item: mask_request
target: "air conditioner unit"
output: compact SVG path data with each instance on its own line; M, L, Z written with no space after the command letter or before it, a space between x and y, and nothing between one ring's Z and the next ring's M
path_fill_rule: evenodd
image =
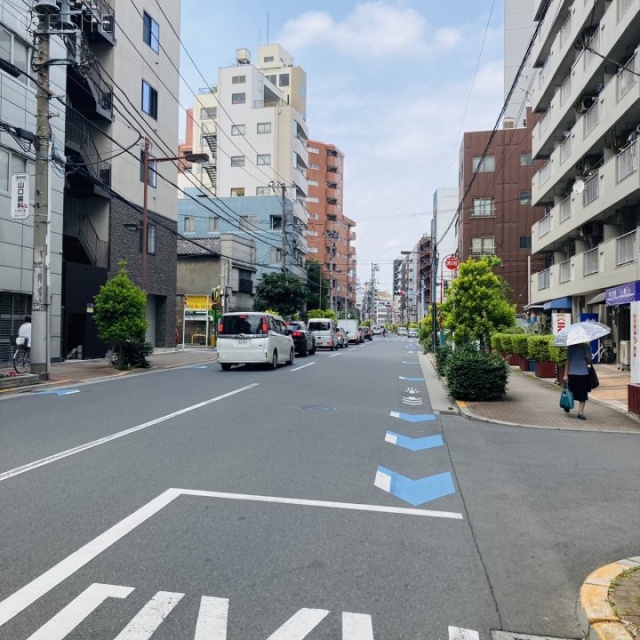
M619 349L618 358L620 365L630 366L630 341L619 341Z
M578 113L586 113L593 105L596 99L595 97L591 96L583 96L576 102L575 108Z

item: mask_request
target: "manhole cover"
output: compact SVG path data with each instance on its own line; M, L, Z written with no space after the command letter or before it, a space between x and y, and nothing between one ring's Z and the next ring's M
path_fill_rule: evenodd
M300 407L304 410L312 411L325 412L335 411L335 407L326 406L318 405L309 405Z

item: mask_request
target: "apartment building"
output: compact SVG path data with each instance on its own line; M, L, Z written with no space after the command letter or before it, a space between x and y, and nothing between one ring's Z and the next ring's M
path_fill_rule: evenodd
M638 48L640 40L640 0L553 0L549 2L538 0L534 17L541 25L531 55L537 74L532 98L533 108L542 115L533 132L532 154L543 162L533 181L533 204L546 207L547 213L532 229L532 250L544 258L547 268L533 269L531 281L531 299L546 311L565 310L576 320L586 313L612 326L612 340L619 346L633 338L631 311L634 302L640 299L640 274L638 266L638 239L640 187L637 134L640 130L640 94Z
M250 50L237 49L235 65L218 68L217 84L202 89L195 98L192 119L192 149L194 153L209 153L209 163L187 167L179 184L189 188L187 197L180 198L180 219L217 218L230 230L250 236L255 240L258 259L258 280L265 273L286 270L302 278L306 277L305 269L307 212L304 203L308 193L307 173L308 167L306 108L306 75L303 69L293 65L293 58L280 45L272 44L258 47L256 64L252 63Z
M455 276L457 272L446 267L446 257L458 254L457 226L455 222L458 206L458 188L441 188L436 189L433 195L433 218L431 236L437 239L435 243L438 256L437 265L437 271L435 275L435 302L440 303L444 301L444 293L451 281Z
M344 155L336 146L309 139L307 146L309 157L308 177L309 194L306 200L308 219L307 237L309 254L308 259L318 262L321 266L322 278L330 283L329 300L330 308L338 312L355 308L356 300L356 249L354 245L356 238L354 221L345 215L343 209Z
M529 111L525 128L497 129L485 156L483 154L492 135L492 131L468 132L464 134L460 152L460 174L459 191L461 195L458 225L458 255L461 260L484 255L494 255L502 259L500 274L509 286L511 300L516 306L516 314L523 314L529 302L529 261L531 254L531 229L533 224L544 216L544 207L532 205L531 181L535 172L531 149L531 135L534 120Z
M35 147L32 136L36 133L36 86L32 78L31 61L34 54L32 33L24 31L25 4L18 0L4 0L0 6L0 131L0 363L10 362L12 353L11 336L16 335L25 315L30 314L33 285L33 265L35 174ZM65 101L56 99L51 101L51 113L55 116L50 119L53 147L58 159L55 168L49 174L49 223L47 281L49 286L48 329L48 350L55 357L61 352L61 300L63 205L64 173L63 151L64 143ZM14 174L25 173L29 176L29 208L27 216L17 215L12 207L12 191ZM57 66L50 70L50 89L56 95L65 95L66 73L63 67ZM51 37L51 57L66 58L66 52L59 37Z

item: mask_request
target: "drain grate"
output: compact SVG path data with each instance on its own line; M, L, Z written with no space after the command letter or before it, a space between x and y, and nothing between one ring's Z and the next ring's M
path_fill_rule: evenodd
M300 407L304 410L310 411L325 412L335 411L337 409L334 407L319 405L308 405Z
M528 635L527 634L508 632L492 630L492 636L493 640L572 640L568 639L546 636Z
M437 413L440 415L447 415L458 416L459 414L459 412L458 411L448 410L441 410L436 412Z

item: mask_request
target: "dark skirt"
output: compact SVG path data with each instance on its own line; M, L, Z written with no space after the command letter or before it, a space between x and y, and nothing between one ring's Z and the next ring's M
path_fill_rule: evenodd
M583 402L588 400L588 392L590 391L589 382L589 375L580 375L570 374L568 377L568 386L572 393L575 401Z

